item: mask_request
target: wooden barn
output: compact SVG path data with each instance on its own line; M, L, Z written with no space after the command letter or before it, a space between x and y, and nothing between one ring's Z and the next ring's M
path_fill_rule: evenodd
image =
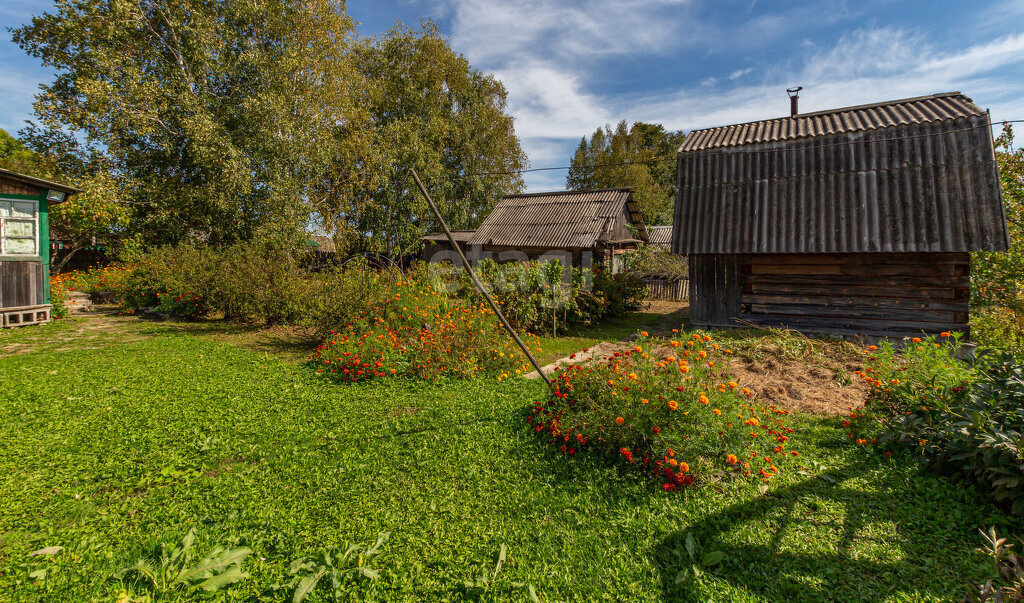
M684 139L677 156L678 191L675 209L672 250L689 256L692 324L719 327L751 325L840 334L901 335L969 330L970 251L1003 251L1009 246L988 113L959 92L941 94L804 114L781 118L693 131Z
M490 258L500 262L538 259L542 256L562 255L577 266L601 262L616 271L623 253L636 249L638 244L648 242L648 233L630 187L592 190L510 195L503 197L475 231L460 231L454 234L470 260ZM425 236L426 246L420 258L429 261L436 257L450 257L448 239L441 233Z
M65 200L80 189L5 170L0 168L0 326L11 327L44 323L52 319L49 295L49 207Z

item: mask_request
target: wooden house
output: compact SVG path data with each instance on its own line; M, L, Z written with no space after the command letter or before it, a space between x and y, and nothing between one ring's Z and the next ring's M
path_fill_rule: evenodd
M65 200L80 189L21 174L0 168L0 326L11 327L48 322L51 318L49 283L49 208Z
M602 263L617 271L623 253L636 248L638 244L648 242L648 234L631 188L606 189L509 195L502 198L476 230L456 232L456 242L461 246L469 259L489 258L499 261L535 260L543 256L552 257L561 256L576 266ZM438 256L438 252L449 252L447 239L442 233L425 236L426 246L420 258L429 261L437 257L450 257L450 253Z
M1008 249L1008 238L988 113L959 92L954 92L805 114L769 120L693 131L684 140L677 154L677 195L672 243L673 252L689 255L692 324L715 327L751 325L843 334L904 335L969 329L970 251Z

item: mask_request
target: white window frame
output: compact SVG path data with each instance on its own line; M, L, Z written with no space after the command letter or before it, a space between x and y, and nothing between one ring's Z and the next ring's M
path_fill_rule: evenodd
M6 221L13 218L9 217L0 216L0 256L4 256L14 258L28 258L41 257L40 249L39 206L39 200L35 199L26 199L8 198L0 197L0 202L25 203L29 203L33 204L33 216L32 220L35 243L35 253L31 254L27 254L9 253L6 248L6 238L5 231ZM24 218L14 218L13 221L26 222L29 221Z

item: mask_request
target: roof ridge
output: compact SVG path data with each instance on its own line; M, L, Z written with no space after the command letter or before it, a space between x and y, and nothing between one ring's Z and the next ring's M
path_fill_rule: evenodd
M635 187L614 187L612 188L602 188L575 190L571 190L531 193L517 193L505 195L501 198L519 198L545 196L551 196L594 193L605 192L633 192Z
M690 131L687 136L694 133L716 130L724 128L730 128L775 121L811 117L877 108L887 106L960 96L974 105L973 100L958 91L949 92L905 98L823 110L795 115L766 118L733 124L726 124L703 128L697 128Z

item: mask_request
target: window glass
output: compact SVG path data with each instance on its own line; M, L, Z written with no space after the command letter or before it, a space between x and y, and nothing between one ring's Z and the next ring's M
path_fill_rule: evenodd
M4 235L7 237L23 237L34 238L34 221L7 219L4 224Z
M15 201L11 203L12 207L11 216L25 218L33 218L35 214L35 209L36 205L35 202L23 202Z
M38 255L36 240L36 213L37 205L35 201L6 199L8 200L0 200L0 251L5 255Z
M15 238L4 238L5 253L13 255L34 255L36 252L34 238L25 239Z

